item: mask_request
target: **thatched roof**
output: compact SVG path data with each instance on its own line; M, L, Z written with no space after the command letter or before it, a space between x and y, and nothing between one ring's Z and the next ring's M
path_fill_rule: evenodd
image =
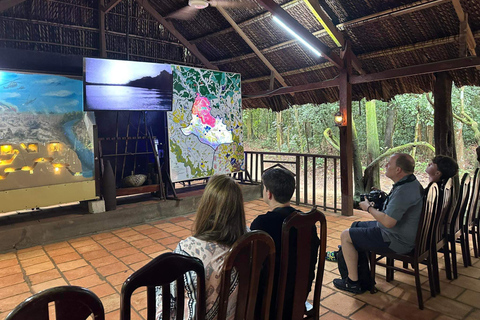
M270 84L271 71L226 19L215 7L201 9L194 18L189 20L167 20L170 26L162 25L164 17L187 5L188 0L108 0L105 7L112 9L105 15L105 37L107 58L162 62L205 67L205 61L223 71L236 72L242 74L242 93L247 96L271 89ZM462 39L458 14L452 3L457 1L468 16L468 25L475 40L480 41L480 0L395 1L391 0L318 0L319 3L351 46L351 50L361 62L365 73L372 73L409 66L458 58ZM101 56L99 2L95 0L12 0L3 9L0 3L0 48L8 48L93 57ZM224 9L271 65L283 78L287 86L296 86L328 80L338 76L339 69L323 57L317 58L272 21L271 14L254 0L235 0L255 5L249 8ZM367 98L387 100L400 93L420 93L432 90L434 75L428 74L354 85L352 91L353 99ZM242 106L250 108L266 107L278 110L293 104L332 102L338 100L338 88L327 88L268 98L245 99ZM325 31L303 0L276 1L289 14L336 54L340 56L340 48ZM457 85L480 85L480 72L473 67L449 72ZM185 41L203 56L203 61L185 47ZM183 37L183 41L171 32L171 26ZM149 3L155 12L144 10ZM275 80L274 89L284 85ZM127 37L129 50L127 58Z

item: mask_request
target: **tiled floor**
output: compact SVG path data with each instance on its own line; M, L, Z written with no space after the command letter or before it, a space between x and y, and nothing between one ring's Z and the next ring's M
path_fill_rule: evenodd
M119 319L119 295L122 284L127 277L159 254L173 250L179 240L189 236L194 215L190 215L150 223L48 245L30 248L0 255L0 320L4 318L15 306L31 295L44 289L67 284L82 286L90 289L100 297L104 305L107 319ZM377 286L380 291L373 295L367 293L356 295L340 292L333 287L332 280L339 276L335 263L327 262L324 277L321 308L322 319L370 319L428 319L480 319L480 259L473 259L474 266L469 268L459 267L459 279L451 281L445 279L445 272L441 269L441 295L431 299L428 289L428 283L425 269L422 276L426 309L422 311L417 308L416 295L413 276L396 273L394 281L390 283L384 282L384 268L378 267ZM333 213L327 213L328 229L328 250L335 249L340 242L340 233L355 220L369 218L365 213L357 212L354 217L343 217ZM132 319L144 319L146 315L146 295L144 290L134 294L132 300L133 309ZM268 211L266 206L260 199L246 203L246 209L248 224L259 214Z

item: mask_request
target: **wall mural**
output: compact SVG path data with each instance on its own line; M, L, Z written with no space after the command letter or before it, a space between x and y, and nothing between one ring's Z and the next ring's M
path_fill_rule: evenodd
M0 191L83 181L94 180L93 132L92 122L83 109L83 81L60 76L37 74L26 74L0 71Z
M206 177L216 174L225 174L244 170L244 150L243 143L241 101L241 80L239 74L230 73L180 66L172 66L173 76L173 105L172 112L168 112L168 125L170 158L170 174L173 182Z

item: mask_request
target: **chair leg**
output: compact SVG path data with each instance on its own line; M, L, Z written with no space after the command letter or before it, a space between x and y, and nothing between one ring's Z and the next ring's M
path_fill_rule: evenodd
M393 280L394 278L394 270L391 268L387 268L386 271L386 281L389 282ZM390 258L387 258L386 265L389 266L393 267L394 265L394 259Z
M443 245L444 256L445 266L446 278L450 280L452 280L452 272L450 256L449 243L447 239L445 239L444 246Z
M476 241L477 249L477 253L476 257L478 258L480 255L480 219L476 219L475 223L476 233L476 239L473 240Z
M478 254L477 239L477 233L478 231L476 227L476 223L474 222L471 227L472 242L473 246L474 257L477 258L478 258Z
M427 260L427 263L428 277L431 296L434 297L436 296L439 289L439 286L437 290L436 284L437 284L436 274L434 270L435 268L434 263L432 257L433 256L431 252L430 251L430 255Z
M424 309L422 292L420 279L419 270L419 265L417 261L414 265L415 278L415 282L416 286L418 303L420 309L422 310Z
M376 262L376 255L374 252L370 252L370 260L371 278L371 288L370 292L371 294L375 293L375 286Z
M458 278L457 259L456 248L456 244L455 237L451 238L453 239L450 239L451 252L452 262L452 266L453 278L456 279ZM463 250L462 251L463 253Z
M461 236L460 237L460 241L462 252L462 256L464 267L468 267L468 256L469 254L467 248L466 249L467 243L466 238L464 233L462 232Z
M471 266L472 264L471 260L470 247L470 238L469 234L468 225L466 231L464 235L465 246L465 250L466 256L465 256L467 263L465 267Z
M430 275L429 273L429 278L432 278L435 293L440 293L439 269L438 262L438 254L436 250L436 248L432 248L430 257L431 263L430 262L432 274Z

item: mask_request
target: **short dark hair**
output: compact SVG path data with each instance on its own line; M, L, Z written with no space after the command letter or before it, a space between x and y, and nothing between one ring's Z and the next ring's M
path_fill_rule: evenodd
M397 153L398 156L396 160L396 166L401 168L405 173L410 174L414 173L415 165L415 160L409 154L403 153Z
M442 175L440 179L443 180L449 179L451 177L455 176L458 172L459 167L456 161L456 160L451 157L442 155L436 155L432 160L433 163L437 165L438 171L440 171Z
M262 175L262 180L263 184L267 190L271 192L273 196L276 201L283 204L289 202L295 190L295 179L294 174L284 168L276 167L266 170Z

